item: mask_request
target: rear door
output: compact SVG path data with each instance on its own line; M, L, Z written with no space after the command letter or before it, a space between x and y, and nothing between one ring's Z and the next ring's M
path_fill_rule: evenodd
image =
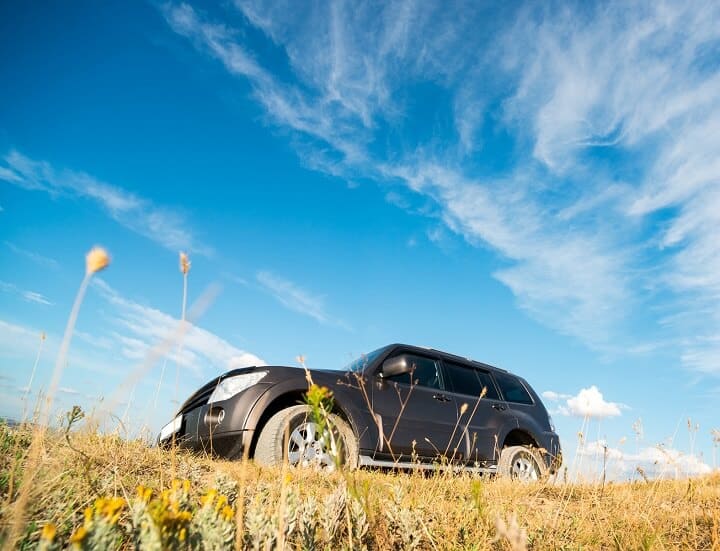
M409 461L414 454L424 459L433 459L443 454L448 447L450 436L457 422L458 416L456 403L451 394L447 391L440 359L432 354L423 354L399 350L388 357L406 354L414 368L412 373L398 375L388 378L375 377L372 395L372 409L377 423L382 426L380 440L376 451L384 456L389 455L395 460Z
M506 403L502 400L492 377L488 371L472 364L465 364L458 361L444 360L444 371L456 402L463 413L457 433L453 440L453 449L457 450L456 457L472 463L476 462L495 461L498 457L499 437L508 426L514 424L514 416Z

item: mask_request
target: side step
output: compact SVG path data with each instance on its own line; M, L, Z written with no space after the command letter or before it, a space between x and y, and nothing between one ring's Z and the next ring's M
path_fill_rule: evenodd
M359 455L359 466L382 468L390 468L420 470L442 471L469 472L480 474L493 474L497 472L497 466L493 465L488 467L476 467L456 465L443 465L435 463L425 463L402 461L376 460L365 455Z

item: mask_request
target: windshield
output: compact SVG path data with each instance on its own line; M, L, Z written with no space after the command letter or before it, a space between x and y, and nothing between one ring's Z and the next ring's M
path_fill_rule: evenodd
M344 370L354 372L360 372L364 370L366 366L370 364L385 351L388 347L386 346L373 351L367 354L364 354L354 360L345 366Z

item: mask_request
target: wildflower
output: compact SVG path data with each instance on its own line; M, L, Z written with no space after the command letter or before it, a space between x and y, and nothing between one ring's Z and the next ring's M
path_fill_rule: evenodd
M210 489L200 500L202 505L205 506L212 506L217 495L217 491L213 489Z
M56 535L57 529L55 525L51 523L48 523L43 526L41 533L41 539L48 542L52 542Z
M226 521L231 522L234 517L234 512L232 508L228 505L225 505L221 511L221 515Z
M110 262L110 258L106 250L101 247L97 246L91 249L86 256L86 271L87 275L96 273L106 268Z
M147 504L150 500L152 496L152 489L145 487L141 485L137 487L137 493L138 497L143 503Z
M191 262L189 260L188 255L184 252L180 252L180 271L185 275L187 275L189 271L191 266Z
M227 504L227 497L221 494L218 498L215 508L215 511L218 512Z
M87 529L83 526L81 526L72 534L69 540L70 543L79 548L80 546L87 536Z
M125 505L124 499L119 497L112 497L114 498L104 499L100 505L101 506L96 505L96 510L111 524L115 525L118 521Z

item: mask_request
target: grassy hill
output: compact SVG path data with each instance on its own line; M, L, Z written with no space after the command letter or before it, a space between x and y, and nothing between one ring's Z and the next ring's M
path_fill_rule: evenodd
M720 475L691 479L579 485L557 482L526 484L440 472L430 474L362 471L325 473L302 470L261 469L251 462L226 462L148 447L143 443L85 431L55 431L42 435L37 428L12 428L0 425L0 539L4 548L79 549L226 549L237 545L250 549L547 549L720 549ZM33 438L40 438L36 466L31 474L26 468Z

